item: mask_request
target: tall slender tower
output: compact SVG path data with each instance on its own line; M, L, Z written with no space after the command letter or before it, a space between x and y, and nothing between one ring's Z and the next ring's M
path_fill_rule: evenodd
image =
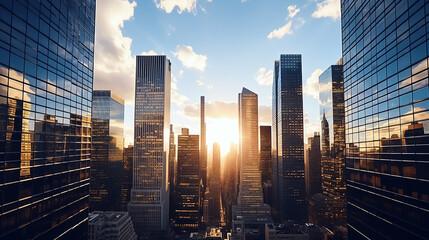
M174 215L174 208L171 206L174 206L174 195L176 180L176 168L175 164L176 164L175 158L176 154L176 149L174 133L173 128L173 124L170 124L169 148L169 158L168 173L169 193L170 197L169 201L170 203L169 211L170 215L170 219L173 219Z
M202 180L203 187L202 192L205 193L205 189L207 186L207 153L206 136L206 132L205 111L205 97L201 95L200 102L200 119L201 123L200 124L201 138L200 145L201 143L200 150L200 163L201 161L200 168L200 177Z
M281 54L279 62L275 61L275 70L273 86L273 137L275 145L273 147L274 158L275 188L273 191L275 194L275 209L279 216L280 220L294 220L300 222L306 220L305 187L304 150L303 134L303 109L302 86L302 72L301 55L297 54Z
M220 213L221 191L221 184L220 171L221 167L220 150L220 146L218 143L214 143L213 146L212 163L210 183L210 187L209 210L209 223L217 224L220 223L221 218L220 217Z
M136 56L136 63L135 116L134 135L134 153L133 186L131 194L131 200L128 206L128 210L132 218L136 231L140 238L150 235L153 236L155 232L168 230L169 219L169 205L168 182L167 170L168 166L170 114L170 94L171 72L171 64L169 60L166 56Z
M50 1L0 1L0 175L0 239L87 239L91 149L91 117L93 82L95 14L96 0L52 0Z

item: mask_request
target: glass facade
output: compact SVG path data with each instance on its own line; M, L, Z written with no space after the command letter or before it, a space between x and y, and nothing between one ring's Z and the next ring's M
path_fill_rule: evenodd
M344 96L343 65L331 65L328 69L319 76L319 92L320 114L322 134L321 135L321 156L322 190L324 195L331 199L327 207L327 216L330 227L337 226L346 226L346 183L344 174L345 168L345 139Z
M134 149L133 145L129 145L129 146L124 148L123 155L123 171L121 189L121 210L125 211L126 209L127 211L127 206L130 201L131 190L132 186L133 162L134 157L133 156Z
M271 149L271 126L260 126L260 132L259 136L260 138L259 142L260 146L260 160L259 165L261 173L261 182L263 189L264 204L272 205L272 172Z
M175 228L180 232L194 232L198 230L200 219L200 172L199 157L200 153L199 148L199 135L189 135L189 129L182 129L182 135L178 135L178 163L177 186L175 194Z
M56 238L73 239L86 238L88 215L90 154L91 136L91 112L95 11L95 1L88 0L64 1L36 1L4 0L0 2L0 207L0 239L52 239Z
M274 200L274 216L280 220L285 220L289 219L299 221L303 221L307 218L306 209L304 154L303 127L303 109L302 86L302 70L301 55L297 54L282 54L279 61L275 61L273 88L273 112L272 117L273 125L273 159L274 187L273 191L275 195Z
M342 0L342 33L344 74L346 151L347 205L349 239L427 239L429 232L428 224L429 218L429 110L428 73L428 33L429 5L427 1L413 0L391 1L358 1Z
M109 90L93 90L92 121L92 135L90 183L90 203L89 207L90 211L121 211L121 183L118 179L122 179L124 166L123 164L124 132L124 100Z
M220 171L221 167L220 150L220 145L217 143L213 143L213 149L212 160L211 175L209 183L209 194L208 198L209 204L209 219L208 217L209 224L219 224L221 221L221 208L220 204L221 200L221 191L222 185L221 187Z
M321 162L320 138L319 133L315 132L313 137L308 138L308 145L309 145L307 153L308 155L308 175L307 190L307 194L308 198L317 193L322 193L322 185Z
M131 192L131 200L128 206L128 211L131 215L136 232L140 238L147 236L152 236L156 233L168 230L169 219L168 167L169 143L170 115L171 64L166 56L136 56L136 63L135 106L134 139L134 151L133 186Z
M200 102L200 128L201 134L200 132L201 138L200 155L201 153L200 160L201 161L200 168L200 176L202 180L203 186L202 192L205 193L205 189L207 185L207 153L206 136L206 132L205 111L205 97L201 95Z

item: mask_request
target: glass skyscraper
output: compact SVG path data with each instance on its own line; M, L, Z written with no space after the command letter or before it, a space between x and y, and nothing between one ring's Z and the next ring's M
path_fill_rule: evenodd
M429 6L427 1L410 0L394 1L360 1L342 0L342 44L344 72L346 152L347 204L347 216L349 239L427 239L429 235L428 223L429 219L429 108L428 75L428 30Z
M0 207L0 239L7 239L86 239L88 215L91 138L91 116L95 11L95 0L55 1L34 1L2 0L0 4Z
M124 140L124 100L109 90L93 90L92 121L92 149L91 153L90 203L89 207L90 211L121 211L121 182L124 172L123 158Z
M175 227L178 232L186 233L198 231L198 228L200 220L200 195L201 191L200 186L200 170L199 159L200 155L199 146L199 135L189 135L189 129L185 128L182 128L182 135L178 135L178 158L177 184L175 194Z
M169 60L166 56L136 56L136 63L135 107L134 138L134 153L133 186L131 192L131 200L127 207L130 214L136 231L140 238L168 230L169 220L169 195L167 170L168 166L169 144L170 110L171 68L171 64Z
M343 65L332 65L319 76L319 93L320 113L321 127L322 131L321 138L321 145L322 149L321 154L322 190L325 196L332 201L328 203L326 216L327 216L330 227L337 226L346 226L346 183L344 174L345 168L345 153L344 94L343 69Z
M301 55L297 54L281 54L280 61L276 61L274 67L272 121L273 155L273 192L275 193L274 206L274 216L280 220L288 220L303 221L307 218L306 209L304 154L303 127L303 109L302 86L302 70Z

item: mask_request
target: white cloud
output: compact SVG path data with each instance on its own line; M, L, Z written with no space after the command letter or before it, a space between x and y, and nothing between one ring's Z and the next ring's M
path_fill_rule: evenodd
M150 51L145 52L147 51L143 51L140 55L159 55L153 50L148 50Z
M324 72L320 69L316 69L306 81L303 91L305 95L311 96L317 100L319 99L319 76Z
M297 18L295 22L294 27L295 29L299 29L300 28L304 25L305 21L303 18Z
M123 36L122 29L124 25L124 21L130 20L134 14L134 8L138 5L134 2L119 0L104 0L97 2L96 28L94 66L94 89L113 89L115 92L126 100L133 101L135 60L131 53L131 47L132 39L127 37Z
M267 86L272 84L273 78L273 70L268 70L264 67L261 67L256 74L255 77L256 82L260 85L262 85Z
M188 68L192 68L200 71L204 71L207 65L207 56L205 55L200 54L196 54L191 46L180 46L179 44L176 48L176 52L173 53L175 57L177 57L184 67Z
M202 86L205 84L200 80L198 80L196 81L197 85Z
M173 75L172 74L171 89L171 102L175 104L176 106L180 107L184 107L188 102L188 97L179 93L178 82L177 78Z
M287 9L289 13L288 17L289 16L291 18L293 18L299 11L300 13L300 9L296 7L298 6L295 5L290 5L290 7L289 5Z
M279 39L285 36L286 35L291 35L293 33L291 28L292 22L293 21L290 21L283 26L278 29L273 30L272 32L267 35L267 38L270 39L275 38L279 38Z
M312 17L317 18L321 18L325 17L332 18L334 21L341 17L340 1L338 0L324 0L323 2L319 3L317 3L317 8L315 12L313 12Z
M181 69L179 72L179 77L182 77L184 73L183 69L182 71Z
M155 3L157 8L159 8L163 10L167 13L171 13L174 9L176 7L178 8L177 11L180 15L183 11L192 12L196 7L197 0L154 0Z

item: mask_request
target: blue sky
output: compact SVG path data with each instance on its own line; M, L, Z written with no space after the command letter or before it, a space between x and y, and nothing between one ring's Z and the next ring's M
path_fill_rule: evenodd
M271 86L273 63L281 54L294 53L302 54L303 64L304 106L306 139L314 131L320 131L317 76L330 65L335 64L341 56L341 38L338 0L309 1L261 0L148 0L133 2L125 0L104 0L97 2L96 38L94 84L95 89L111 89L126 99L125 131L126 137L126 145L132 142L134 81L135 56L141 54L166 54L171 61L173 78L171 116L177 134L181 127L189 127L191 133L199 134L198 104L200 95L206 96L207 108L207 134L209 146L214 141L221 142L222 152L226 153L230 141L237 141L237 128L236 111L237 95L244 86L259 95L260 113L260 125L271 124Z

